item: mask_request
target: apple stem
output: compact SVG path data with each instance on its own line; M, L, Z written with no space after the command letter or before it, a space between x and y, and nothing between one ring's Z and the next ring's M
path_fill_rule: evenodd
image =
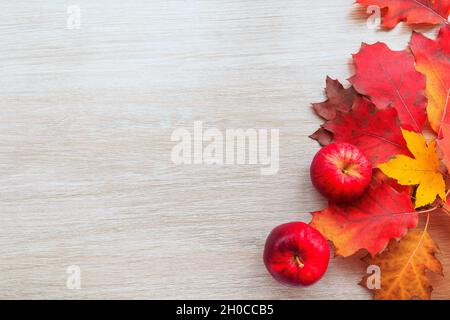
M300 257L296 255L294 258L297 263L297 264L299 268L303 268L304 266L304 265L300 258L298 258Z

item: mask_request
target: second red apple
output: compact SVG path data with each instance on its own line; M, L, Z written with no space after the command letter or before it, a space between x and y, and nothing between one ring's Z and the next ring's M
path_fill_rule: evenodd
M330 256L330 252L328 243L321 233L309 225L302 222L292 222L280 225L271 231L266 241L264 252L264 262L268 270L273 277L282 283L295 286L303 285L304 286L310 285L319 280L326 272Z

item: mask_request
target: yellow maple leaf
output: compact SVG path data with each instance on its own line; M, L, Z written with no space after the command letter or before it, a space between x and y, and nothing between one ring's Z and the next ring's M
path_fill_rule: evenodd
M442 175L439 169L440 165L439 159L436 150L436 143L434 139L427 144L423 135L402 129L402 133L407 145L409 151L413 154L414 158L402 155L398 155L389 161L378 166L382 171L387 176L397 180L400 185L417 185L415 208L421 207L433 203L437 195L445 201L445 183Z
M366 275L360 283L374 291L374 299L381 300L404 300L411 299L416 297L422 299L430 299L432 288L429 280L426 275L426 271L429 270L438 274L442 275L442 266L438 259L435 257L435 253L439 252L438 246L426 230L420 230L416 229L410 231L407 235L398 242L392 242L388 249L381 254L373 258L369 255L363 259L367 264L378 266L381 279L379 284L380 288L375 288L371 280L374 275Z

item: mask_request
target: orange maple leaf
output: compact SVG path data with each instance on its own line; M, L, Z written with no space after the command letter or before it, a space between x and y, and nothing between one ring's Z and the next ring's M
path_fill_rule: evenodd
M405 300L415 298L426 299L430 299L432 288L429 280L426 275L426 270L430 270L438 274L443 275L442 265L435 256L435 253L439 252L438 246L426 230L413 229L398 242L392 242L386 251L379 255L373 258L368 255L363 260L370 265L378 266L381 278L380 283L380 289L372 288L375 300ZM368 280L374 275L366 275L360 283L364 286L368 287Z
M427 111L429 123L436 133L441 137L440 125L448 115L448 109L450 90L450 26L445 26L440 29L438 37L434 40L429 39L418 33L414 32L410 42L410 46L416 61L416 69L420 72L426 75L426 95L428 99Z
M442 155L442 159L447 168L447 169L450 173L450 124L446 123L442 123L440 129L440 130L442 134L442 138L439 140L437 142Z

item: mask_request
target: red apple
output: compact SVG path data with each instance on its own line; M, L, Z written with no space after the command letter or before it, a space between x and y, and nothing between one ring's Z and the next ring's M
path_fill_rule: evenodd
M351 144L345 143L333 143L324 147L315 155L310 168L311 179L313 184L319 192L329 200L333 202L340 202L344 203L353 201L363 195L371 180L372 172L372 166L370 162L360 149Z
M277 280L285 284L296 286L301 285L305 286L310 285L319 280L326 271L330 256L330 251L328 243L321 233L309 225L302 222L292 222L280 225L271 231L266 241L264 252L264 262L266 267L272 276Z

